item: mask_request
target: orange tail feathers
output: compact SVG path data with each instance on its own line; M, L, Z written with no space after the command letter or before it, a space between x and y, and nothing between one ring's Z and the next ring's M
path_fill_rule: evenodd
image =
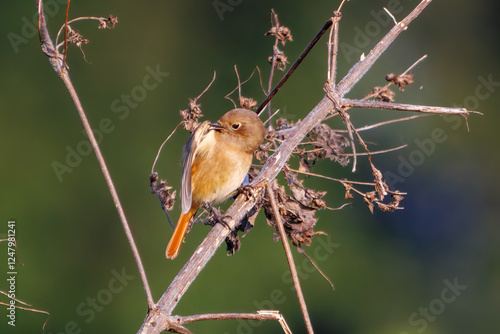
M185 214L181 214L178 221L173 234L168 244L166 251L166 258L173 260L178 254L182 243L185 237L186 231L189 224L190 220L197 210L197 207L192 206L190 210Z

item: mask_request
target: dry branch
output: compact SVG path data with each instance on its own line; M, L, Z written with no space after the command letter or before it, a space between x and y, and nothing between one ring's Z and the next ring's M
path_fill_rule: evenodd
M274 179L282 169L295 148L312 129L317 125L331 112L335 110L337 106L342 106L343 98L362 77L399 34L407 28L410 22L416 18L432 0L422 0L409 15L390 30L365 58L358 62L340 82L332 89L340 100L334 101L326 95L302 121L291 131L286 139L267 161L259 175L250 183L253 188L254 195L258 196L263 187ZM180 299L190 285L234 227L255 204L255 196L246 197L241 194L226 212L226 227L219 223L210 231L205 239L176 277L158 302L156 309L149 312L139 333L158 333L168 328L172 318L171 314ZM261 111L266 104L267 99L258 107ZM331 19L326 24L331 26Z
M154 303L140 255L136 245L126 217L117 192L103 156L101 152L91 126L88 120L84 109L70 78L62 55L54 46L47 28L43 7L43 0L37 0L39 20L39 36L42 50L48 57L51 64L56 72L64 83L72 98L92 147L95 153L101 169L117 211L137 265L146 295L148 304L148 309L154 308Z

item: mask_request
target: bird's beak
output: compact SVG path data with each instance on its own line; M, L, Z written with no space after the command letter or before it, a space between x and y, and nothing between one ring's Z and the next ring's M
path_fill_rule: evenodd
M215 122L213 123L209 123L209 128L210 126L209 130L219 130L223 129L223 127L219 122Z

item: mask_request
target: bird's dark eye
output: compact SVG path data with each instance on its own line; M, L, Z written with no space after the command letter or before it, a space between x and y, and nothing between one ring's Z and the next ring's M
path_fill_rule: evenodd
M241 124L239 123L233 123L232 126L233 129L236 130L240 128Z

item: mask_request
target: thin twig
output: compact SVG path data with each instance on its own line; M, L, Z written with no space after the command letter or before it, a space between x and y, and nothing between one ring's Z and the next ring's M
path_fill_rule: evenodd
M384 11L391 17L395 25L398 23L395 17L394 16L387 8L383 7Z
M290 269L290 271L301 309L303 317L306 327L308 334L313 334L314 333L311 322L308 312L307 307L300 284L296 268L286 233L285 234L284 226L281 219L281 216L277 207L273 191L270 184L268 182L266 189L268 193L274 216L283 245L287 259Z
M72 22L91 20L96 20L101 22L102 21L106 20L106 18L102 17L86 16L88 17L80 17L67 21L67 25L74 23ZM64 41L59 44L58 43L59 38L61 33L65 28L66 24L64 24L59 30L56 36L55 43L57 46L58 49L64 42Z
M163 148L163 147L173 135L179 126L183 124L182 123L181 121L174 129L171 133L164 141L159 148L157 152L157 154L152 165L151 172L151 174L154 173L154 170L156 163Z
M427 55L424 55L415 62L399 76L403 76L405 75L412 69L422 61L427 58ZM367 100L377 96L377 92L373 92L369 94L362 99L360 100ZM383 90L382 91L387 89L392 85L395 83L391 80L384 86L379 90Z
M39 26L40 41L42 45L42 50L48 55L54 69L66 86L72 98L92 147L95 153L114 203L119 215L121 223L126 235L138 268L146 295L149 309L153 309L155 305L151 292L142 261L131 231L118 195L110 174L103 156L101 152L80 100L69 77L68 71L65 71L62 63L53 60L61 58L59 53L55 50L46 26L42 0L38 0Z
M475 111L471 111L464 108L452 108L448 107L428 106L405 104L386 102L368 100L366 101L360 100L342 99L341 103L343 107L369 108L391 110L411 111L416 112L428 113L437 114L446 114L467 115L470 113L478 114L482 115L482 113Z
M268 310L262 310L255 313L225 313L205 314L190 316L182 317L178 317L175 319L179 325L186 324L191 322L213 320L256 320L260 321L269 320L274 320L279 322L285 334L290 334L292 333L290 329L283 316L278 311Z
M375 186L375 183L371 182L354 181L350 181L343 179L334 178L322 175L309 172L296 170L291 168L288 169L293 172L298 173L305 175L322 178L325 179L342 183L348 182L354 184L371 186Z
M216 72L214 69L213 77L211 81L208 85L194 100L195 101L196 101L205 93L206 93L213 83L215 81L216 77Z
M71 0L68 0L67 3L65 17L64 32L65 30L64 47L63 66L63 70L67 69L66 68L66 61L68 45L68 23L69 9Z
M394 123L397 123L401 122L411 120L418 118L427 117L432 116L428 114L417 114L419 115L415 115L396 119L389 120L369 125L363 127L357 128L355 129L359 132L370 130L374 128L376 128ZM341 129L337 130L335 131L337 132L347 132L347 130Z
M366 152L364 153L357 153L358 156L372 155L383 154L399 150L407 147L409 145L405 144L404 144L397 147L392 148L383 150ZM351 156L354 154L350 153L345 153L341 155L347 156Z
M237 67L237 65L234 65L234 68L238 83L237 87L235 88L229 93L225 96L225 98L230 100L233 104L236 109L237 107L237 106L235 102L230 98L230 95L234 93L237 89L238 91L238 95L240 102L241 100L241 89L242 85L249 81L253 76L254 72L255 74L255 69L253 70L251 74L245 81L241 82L240 81L239 73Z
M333 110L337 111L344 123L348 132L349 139L353 154L353 165L352 170L353 174L356 170L357 162L356 146L353 137L353 132L357 134L354 126L350 120L350 117L343 107L340 102L340 98L337 94L334 86L330 83L326 83L324 86L324 90L328 98L332 101L333 105Z
M263 122L264 126L267 122L270 122L273 117L281 110L279 109L277 109L271 116L270 118Z
M413 64L404 72L403 71L402 75L408 74L407 73L422 61L427 58L428 55L427 54L425 55L420 58Z
M339 6L337 10L339 12L340 12L345 2L351 1L349 0L343 0Z
M370 154L373 155L382 154L399 150L404 148L408 146L407 144L404 144L397 147L392 148L383 150L375 151L370 151ZM323 148L319 148L315 149L302 151L300 152L303 154L315 152L320 152L324 150ZM342 156L353 156L353 154L351 153L343 153L338 155ZM358 156L362 156L367 155L369 154L365 152L366 153L357 153ZM302 143L305 144L311 144L309 143Z
M329 283L332 288L332 290L335 290L335 287L333 283L323 272L317 265L310 256L306 253L304 249L300 247L296 247L298 252L303 254L315 268L323 277ZM347 204L345 204L341 207L343 207Z
M341 17L340 11L334 11L334 17L332 17L333 24L330 30L329 40L328 47L328 66L327 81L333 88L336 83L337 61L338 47L339 38L338 40L339 28L339 24Z

